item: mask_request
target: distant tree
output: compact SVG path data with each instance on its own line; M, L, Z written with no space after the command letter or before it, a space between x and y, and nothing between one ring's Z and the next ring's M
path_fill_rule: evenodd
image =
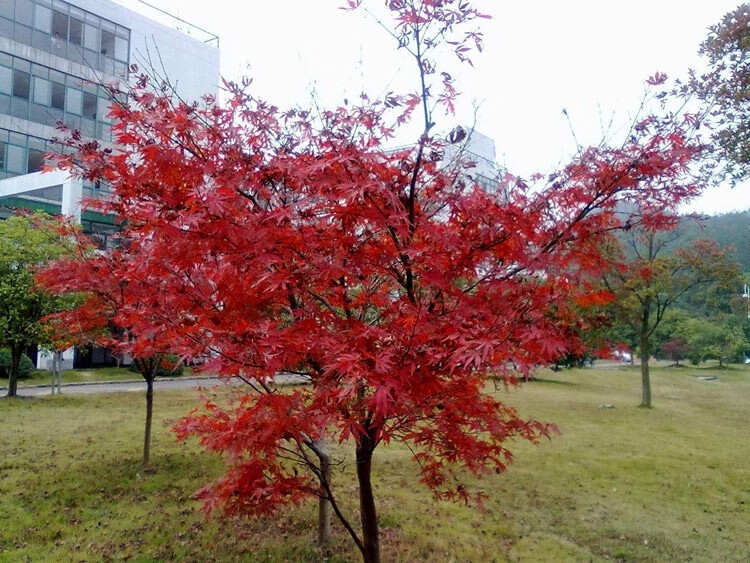
M700 47L700 53L707 59L708 69L705 73L692 72L682 91L687 96L695 96L703 102L702 119L711 128L715 151L711 154L716 160L720 178L727 177L735 181L746 178L750 172L750 97L747 92L750 87L750 4L744 3L723 16L720 22L710 27L709 34Z
M641 406L650 408L652 404L649 359L653 351L653 335L664 319L666 313L681 297L698 288L709 288L713 286L736 286L739 274L738 266L711 240L694 240L689 247L679 249L668 255L667 250L675 234L661 235L652 231L632 230L625 239L628 247L620 247L617 251L621 256L628 255L631 259L617 258L625 261L625 265L614 268L603 277L605 287L615 295L612 310L621 321L629 324L638 336L638 347L641 363L642 395Z
M728 363L741 362L750 345L742 330L740 324L729 319L711 321L706 319L691 319L685 326L685 337L689 350L688 357L692 363L696 365L710 359L718 360L721 367Z
M0 347L10 348L11 356L7 397L17 396L18 369L24 350L32 345L43 343L47 335L41 322L43 317L65 306L65 300L34 287L33 274L34 269L57 258L66 251L66 247L56 228L56 221L48 216L40 214L27 217L15 216L0 222Z
M660 348L673 363L674 367L680 367L680 360L684 359L689 351L691 349L683 338L677 338L662 344Z

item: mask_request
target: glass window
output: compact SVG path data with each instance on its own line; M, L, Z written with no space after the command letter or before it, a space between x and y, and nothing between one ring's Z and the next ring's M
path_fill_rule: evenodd
M78 45L82 45L83 33L83 23L81 20L71 17L69 24L69 35L68 37L71 44Z
M83 106L82 115L86 118L96 120L97 116L97 96L92 93L84 92L83 97Z
M52 15L52 32L53 36L64 39L67 39L68 33L68 16L62 13L55 10Z
M31 0L16 0L15 15L15 21L28 26L32 25L34 10L34 6Z
M14 145L8 145L7 149L6 166L6 171L23 174L26 168L25 165L25 151L22 147Z
M3 17L0 17L0 36L9 37L9 38L13 37L13 31L14 25L12 21ZM5 13L2 9L2 0L0 0L0 15Z
M14 11L14 0L0 0L0 14L12 20Z
M22 43L26 45L30 45L32 38L32 28L21 24L17 22L14 26L14 40Z
M34 26L37 30L42 31L47 33L51 33L52 27L52 11L48 8L37 4L35 7L35 17Z
M116 36L115 41L115 47L114 54L115 58L121 61L128 61L128 40Z
M51 82L51 107L63 110L65 107L65 89L64 85L56 82Z
M100 46L99 32L98 28L86 23L84 34L84 46L88 49L99 52Z
M82 92L76 89L68 87L66 94L66 100L65 111L79 115L80 115L82 107Z
M111 120L107 117L109 110L110 103L108 98L98 98L97 101L98 108L97 113L100 121L108 122Z
M44 163L44 152L40 150L30 149L28 154L27 173L31 173L40 171Z
M13 70L13 89L12 94L17 97L29 100L30 90L30 74L19 70Z
M4 170L5 168L5 155L6 145L4 142L0 142L0 170Z
M31 72L31 65L30 61L14 57L12 65L14 69L23 71L27 73Z
M49 82L46 80L38 77L34 77L33 101L39 104L46 105L46 106L50 105L50 89Z
M0 93L11 94L12 90L12 83L13 73L12 69L0 65Z
M111 32L102 29L101 34L101 46L100 53L110 56L114 56L115 46L115 35Z

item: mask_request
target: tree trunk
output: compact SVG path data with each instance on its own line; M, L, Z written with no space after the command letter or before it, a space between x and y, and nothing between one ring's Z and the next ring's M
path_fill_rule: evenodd
M331 528L332 506L329 499L321 497L319 500L318 542L319 548L325 548L330 544L331 536ZM331 458L325 442L325 438L321 438L315 441L315 451L320 463L321 483L321 487L324 491L330 487L331 479Z
M643 347L648 343L642 341L641 356L642 395L642 400L641 407L650 408L651 406L651 390L650 381L649 358L648 349Z
M356 450L356 460L360 502L360 513L362 528L362 555L364 563L379 563L380 559L378 521L371 480L372 455L374 450L373 438L367 434L362 436Z
M11 364L9 370L9 379L7 397L17 397L18 375L20 362L23 351L20 346L10 346L11 354Z
M651 392L649 362L649 348L648 344L649 330L649 321L651 309L651 300L647 297L642 304L641 324L639 337L642 381L642 402L640 406L646 408L651 408Z
M146 414L144 440L142 466L148 468L150 460L151 433L153 406L153 385L154 379L153 375L148 376L144 375L147 384L146 399Z

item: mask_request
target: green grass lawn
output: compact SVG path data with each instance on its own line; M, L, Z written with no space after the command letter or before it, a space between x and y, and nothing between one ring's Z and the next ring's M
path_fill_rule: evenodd
M103 368L81 369L66 370L62 372L62 383L103 382L118 382L132 380L142 381L140 374L131 371L126 367L107 367ZM19 380L19 386L50 385L50 372L43 370L35 370L29 377ZM176 377L189 377L191 373L190 367L185 367L181 376L173 376ZM7 387L7 379L0 379L0 387Z
M383 535L383 556L385 561L669 561L748 561L750 555L750 371L743 367L727 370L657 368L654 372L654 410L637 409L640 397L638 368L576 370L540 373L541 380L498 394L526 415L558 424L562 434L540 445L518 444L516 461L505 474L470 481L474 488L489 494L485 512L458 504L434 503L429 494L415 483L415 469L404 446L381 447L376 453L375 484ZM156 473L144 475L139 466L144 398L132 393L96 396L64 396L0 401L0 426L4 434L0 447L0 561L70 561L112 559L218 561L317 561L323 557L314 547L316 510L313 503L262 522L204 518L191 494L221 472L221 463L192 444L177 444L168 430L171 422L195 405L195 393L188 391L157 392L153 458ZM344 508L356 522L352 466L350 462L334 476L344 497ZM359 559L340 526L335 525L335 544L327 560L346 561ZM342 447L335 454L351 462L351 449ZM696 375L717 374L719 381L702 381Z

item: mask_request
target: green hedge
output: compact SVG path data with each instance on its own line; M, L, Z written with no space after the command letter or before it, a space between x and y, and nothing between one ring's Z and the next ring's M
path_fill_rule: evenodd
M2 348L0 351L0 377L4 378L8 378L11 364L11 351L7 348ZM35 369L34 363L32 361L26 354L22 354L19 366L18 378L21 379L28 378Z

